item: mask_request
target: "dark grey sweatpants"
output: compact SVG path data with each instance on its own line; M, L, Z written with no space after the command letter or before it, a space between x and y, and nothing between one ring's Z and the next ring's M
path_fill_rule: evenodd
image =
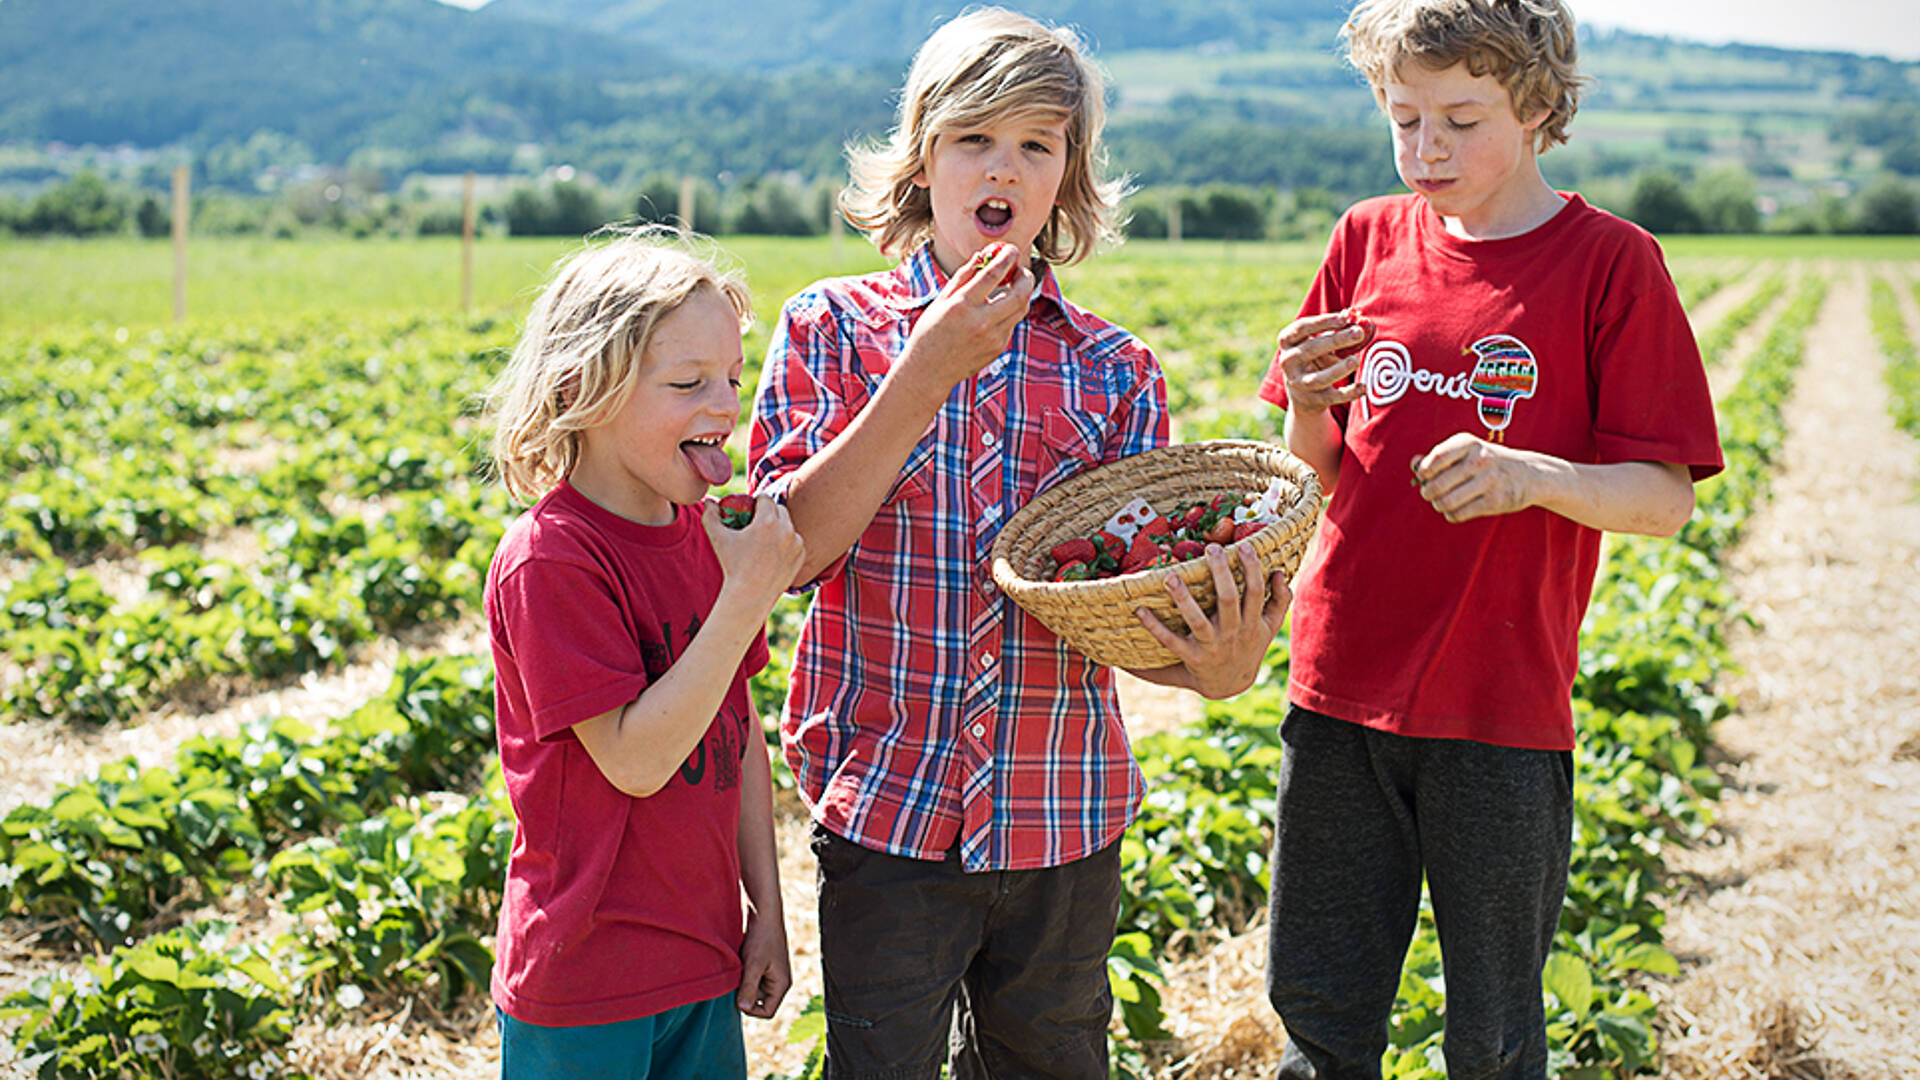
M1512 749L1461 740L1418 739L1381 732L1294 707L1284 723L1270 901L1269 996L1290 1037L1278 1074L1281 1080L1378 1080L1403 960L1416 923L1423 873L1431 896L1442 954L1446 999L1444 1048L1450 1080L1542 1080L1547 1056L1540 978L1564 900L1572 834L1572 754Z

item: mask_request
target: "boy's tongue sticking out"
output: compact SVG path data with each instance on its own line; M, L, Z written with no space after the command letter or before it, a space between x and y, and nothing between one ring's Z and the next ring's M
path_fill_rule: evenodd
M729 482L733 475L732 462L720 444L689 440L682 443L682 450L692 467L709 485L718 486Z

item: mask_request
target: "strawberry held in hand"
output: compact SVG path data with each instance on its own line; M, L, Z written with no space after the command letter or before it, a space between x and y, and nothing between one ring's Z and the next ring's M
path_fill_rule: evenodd
M720 524L731 529L742 529L752 521L755 507L753 495L736 493L723 496L719 501Z

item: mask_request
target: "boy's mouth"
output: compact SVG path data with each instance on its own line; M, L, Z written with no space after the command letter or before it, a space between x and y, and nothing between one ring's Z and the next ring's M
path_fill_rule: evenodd
M976 208L974 216L981 232L991 236L997 236L1005 232L1010 226L1013 216L1013 209L1010 203L1003 199L993 198L986 200Z
M725 435L715 435L686 440L680 446L692 469L710 486L724 485L734 476L732 463L724 448Z

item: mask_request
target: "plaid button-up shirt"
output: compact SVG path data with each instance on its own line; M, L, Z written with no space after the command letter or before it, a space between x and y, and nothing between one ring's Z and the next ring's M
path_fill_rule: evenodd
M1151 351L1133 335L1065 302L1049 268L1004 353L954 390L905 463L877 513L847 554L823 575L798 641L782 725L785 753L816 821L861 845L912 858L939 859L957 842L967 871L1053 867L1084 857L1120 837L1144 790L1121 720L1111 669L1087 660L1000 593L990 580L989 551L1005 520L1038 493L1086 469L1167 443L1165 380ZM820 282L790 299L773 334L753 409L750 458L753 485L781 496L794 470L838 436L872 397L924 311L946 281L924 246L890 272Z

